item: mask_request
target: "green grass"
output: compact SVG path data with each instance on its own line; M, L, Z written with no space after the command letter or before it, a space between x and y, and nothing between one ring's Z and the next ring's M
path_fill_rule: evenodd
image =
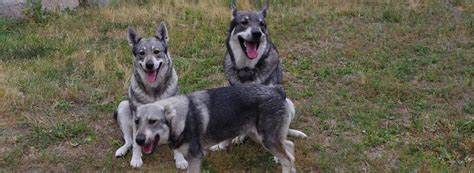
M468 0L440 1L415 0L411 1L276 1L271 2L268 17L270 36L279 51L284 68L284 78L288 96L296 103L297 117L291 126L307 133L310 137L306 140L290 138L296 145L296 161L298 172L388 172L473 172L474 146L474 46L474 4ZM229 1L205 0L181 3L170 1L117 1L107 8L83 7L74 11L47 13L33 7L29 9L26 19L16 21L0 19L0 140L0 171L38 171L55 170L72 172L130 170L130 153L122 158L114 158L114 151L122 145L121 134L111 115L118 103L126 98L132 56L126 38L127 27L132 26L142 35L152 35L157 23L162 20L167 22L170 35L170 52L179 77L180 92L184 93L227 85L222 68L227 28L230 17ZM209 153L203 163L202 172L246 171L259 172L274 172L280 169L265 150L254 142L248 141L241 145L233 145L227 151ZM153 155L144 157L143 171L176 171L171 151L164 145ZM238 5L241 9L252 10L262 2L241 0Z

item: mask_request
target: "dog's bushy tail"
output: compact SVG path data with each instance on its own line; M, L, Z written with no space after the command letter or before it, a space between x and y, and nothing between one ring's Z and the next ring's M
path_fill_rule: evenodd
M288 98L286 98L287 107L288 113L290 117L290 118L292 121L295 117L296 113L294 105L292 101ZM307 136L304 132L297 130L293 129L289 129L288 131L288 135L290 136L303 138L307 138Z
M294 105L292 101L288 98L286 98L288 112L290 116L291 120L292 119L295 117L296 113Z

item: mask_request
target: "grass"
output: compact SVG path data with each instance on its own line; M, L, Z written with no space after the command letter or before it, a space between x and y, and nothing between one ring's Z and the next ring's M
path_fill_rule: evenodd
M474 135L474 56L474 5L468 0L442 1L409 0L405 1L276 1L271 2L268 17L270 36L279 50L285 71L285 84L288 96L296 103L297 117L291 127L305 131L310 137L306 140L290 138L296 143L296 161L298 172L360 172L364 171L377 172L466 172L473 171ZM83 7L74 11L46 13L31 8L26 19L16 21L0 19L0 141L0 171L43 171L52 169L66 171L125 171L133 169L129 166L130 154L123 158L114 158L113 154L122 143L121 134L111 116L114 109L126 96L132 58L126 39L126 27L133 26L143 35L151 35L157 23L163 20L167 22L170 35L170 51L179 76L180 92L184 93L214 87L227 85L222 66L226 33L230 16L229 1L204 0L200 1L163 1L158 2L148 1L117 1L107 8ZM279 166L271 161L272 157L255 143L249 141L244 144L232 146L224 152L209 153L203 163L203 172L243 171L279 171ZM158 153L144 158L144 170L159 170L175 171L171 151L165 146L157 149ZM260 1L241 0L238 4L238 8L249 10L260 5Z

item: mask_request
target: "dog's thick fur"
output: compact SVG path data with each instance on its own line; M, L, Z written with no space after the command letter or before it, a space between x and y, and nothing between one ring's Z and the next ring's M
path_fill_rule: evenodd
M143 162L141 158L142 154L142 148L134 142L133 138L136 133L136 128L132 120L136 113L137 107L176 95L178 91L177 76L176 72L173 67L172 60L168 51L168 34L166 26L163 22L157 28L156 33L154 37L144 38L140 37L131 27L128 31L128 37L129 43L132 48L133 58L133 66L128 93L129 100L120 103L114 115L123 134L125 144L116 151L115 156L117 157L125 155L132 145L133 149L131 164L134 168L142 166ZM175 152L176 166L180 169L186 169L188 164L180 152Z
M188 172L196 173L200 171L200 167L204 154L204 149L219 142L230 139L241 134L245 134L261 144L278 159L282 166L282 172L295 172L294 155L294 146L292 142L286 139L293 109L293 105L289 103L281 86L252 85L236 85L229 87L211 89L172 97L138 107L135 122L138 128L135 139L138 144L142 146L151 153L158 144L167 144L183 153L189 162Z
M245 84L281 85L283 78L282 66L279 59L279 55L277 49L270 40L265 19L269 5L267 0L260 11L238 11L233 3L231 7L232 11L232 18L228 32L227 43L226 41L227 51L224 60L224 67L225 75L230 84L230 85ZM304 138L308 136L299 130L289 129L289 135ZM218 150L223 149L229 144L229 140L218 145L211 147L211 150ZM234 139L233 141L238 143L245 139L244 135ZM293 111L292 118L295 115Z

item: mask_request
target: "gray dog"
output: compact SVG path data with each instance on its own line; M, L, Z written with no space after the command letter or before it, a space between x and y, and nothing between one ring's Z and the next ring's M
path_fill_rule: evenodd
M238 11L233 3L231 7L232 13L232 18L228 32L227 43L226 41L227 50L224 61L225 76L231 85L240 84L252 84L275 85L281 85L283 77L282 70L282 66L279 59L278 51L270 40L268 35L268 31L265 19L269 5L268 0L266 0L261 10L259 11ZM298 130L290 129L288 133L291 136L306 138L306 134ZM214 151L223 149L230 144L230 141L226 141L210 148ZM246 137L242 135L233 140L233 142L238 143L242 142ZM291 99L287 101L292 104ZM292 117L295 115L293 112Z
M224 63L225 75L231 85L246 83L252 83L268 85L275 84L281 84L283 79L282 74L282 68L279 59L278 51L270 40L268 35L268 31L265 19L268 8L268 0L267 0L260 11L238 11L233 3L231 7L232 11L232 18L228 32L227 43L226 42L227 50Z
M133 66L128 93L129 100L121 102L114 114L115 119L116 119L123 134L125 144L116 151L115 156L117 157L125 155L132 145L133 149L131 164L134 167L141 167L143 163L142 158L142 147L136 144L134 139L137 128L132 121L136 114L137 107L176 95L178 91L177 76L176 72L173 67L172 60L168 51L168 34L166 26L163 22L156 28L156 33L154 37L144 38L140 37L133 29L129 28L128 33L128 39L129 43L132 48L133 58ZM186 169L188 165L182 154L175 150L174 154L177 168L182 169ZM144 150L146 155L148 153Z
M144 151L152 153L158 144L167 144L183 153L189 162L188 172L198 173L204 154L204 149L219 142L230 139L241 134L246 134L256 141L262 144L264 148L277 157L282 166L282 172L296 172L294 160L294 144L286 138L291 120L291 112L294 112L294 107L286 98L283 88L279 86L271 87L267 86L250 84L252 85L237 85L230 87L212 89L171 97L138 107L134 122L138 129L135 138L137 144L143 147Z

